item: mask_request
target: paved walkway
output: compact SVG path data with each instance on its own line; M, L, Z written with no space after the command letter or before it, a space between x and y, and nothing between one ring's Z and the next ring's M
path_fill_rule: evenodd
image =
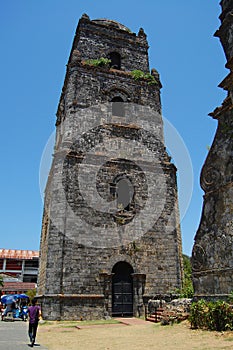
M148 321L141 319L132 317L132 318L130 317L128 318L114 318L117 320L122 323L126 325L144 325L149 324Z
M126 317L128 318L120 317L114 317L113 319L121 323L114 323L92 324L82 325L81 321L80 323L79 321L76 327L78 329L97 328L112 328L126 326L143 325L147 325L150 323L146 321L145 320L132 317Z
M28 333L27 335L28 327L28 322L24 322L20 320L21 321L0 321L0 350L27 350L32 348L28 346L29 342ZM41 350L47 350L47 348L46 348L41 345L36 343L34 346L34 349ZM40 331L38 328L38 332Z

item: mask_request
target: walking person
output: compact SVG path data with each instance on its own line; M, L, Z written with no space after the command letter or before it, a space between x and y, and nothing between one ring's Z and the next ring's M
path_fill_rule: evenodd
M29 306L28 310L29 318L29 327L28 332L30 340L30 345L32 348L35 342L37 330L39 319L41 312L40 308L37 304L37 300L34 298L32 301L32 306Z

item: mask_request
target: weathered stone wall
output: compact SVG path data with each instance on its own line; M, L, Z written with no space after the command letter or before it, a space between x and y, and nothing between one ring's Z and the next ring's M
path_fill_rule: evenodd
M181 235L180 233L176 178L176 168L171 162L164 145L160 97L161 86L158 73L152 70L157 82L150 85L145 79L135 80L130 73L134 69L139 69L149 73L146 35L141 29L138 35L131 33L122 25L108 21L90 21L85 15L79 22L67 68L67 72L57 114L57 124L56 142L53 162L46 189L45 206L41 239L41 258L38 288L38 295L42 304L43 317L49 319L80 319L101 318L112 314L112 285L113 267L119 262L126 262L132 267L133 315L143 314L143 303L155 294L165 294L181 287L182 279ZM114 192L118 176L129 180L133 189L133 193L128 210L117 205L117 196ZM86 58L108 57L108 52L119 50L122 57L121 70L108 67L94 67L86 63ZM113 97L120 97L124 102L124 115L114 115L112 101Z
M195 240L192 257L193 275L193 279L196 298L200 297L204 297L208 299L225 298L233 289L233 185L233 107L233 101L232 97L233 83L233 50L233 5L232 1L221 1L222 13L220 16L222 23L215 35L219 37L223 46L228 61L226 66L232 71L230 73L219 86L229 92L221 107L217 108L214 112L209 115L218 120L218 128L212 145L202 170L201 179L201 186L205 192L201 222Z
M101 319L108 314L103 312L104 308L104 295L70 295L72 294L64 296L62 295L46 295L46 298L39 298L42 306L42 314L44 319L51 320L84 320Z
M138 68L139 66L142 71L148 72L149 70L148 53L147 55L148 45L146 38L146 36L143 31L137 35L134 33L130 32L130 30L123 26L120 29L117 23L114 27L112 21L105 20L101 21L91 21L83 16L79 23L74 41L73 49L75 49L82 53L82 60L104 57L108 57L109 53L113 51L113 41L114 43L114 52L119 52L122 58L121 62L123 71L131 71ZM82 32L81 36L78 34Z

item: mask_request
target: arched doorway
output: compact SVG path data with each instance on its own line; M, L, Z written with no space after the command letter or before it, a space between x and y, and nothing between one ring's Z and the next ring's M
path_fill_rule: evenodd
M114 265L112 271L113 275L112 286L112 316L133 316L133 280L132 276L133 270L132 266L126 262L119 262Z

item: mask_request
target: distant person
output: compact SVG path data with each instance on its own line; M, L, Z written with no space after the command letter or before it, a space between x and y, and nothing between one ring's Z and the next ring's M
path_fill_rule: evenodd
M5 309L4 306L0 301L0 309L1 317L2 321L4 317L4 313Z
M41 313L40 307L37 304L37 300L34 298L32 301L32 306L29 306L28 310L29 320L29 325L28 332L30 340L30 346L33 347L36 337L38 324Z
M3 322L5 315L6 317L9 312L12 312L13 308L12 310L12 304L8 304L8 306L7 304L3 312L2 313L2 320Z

